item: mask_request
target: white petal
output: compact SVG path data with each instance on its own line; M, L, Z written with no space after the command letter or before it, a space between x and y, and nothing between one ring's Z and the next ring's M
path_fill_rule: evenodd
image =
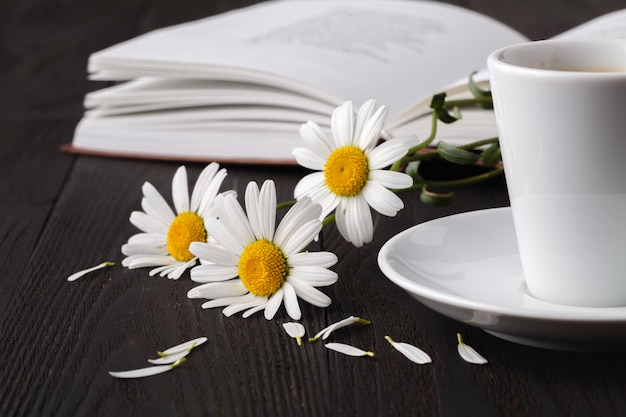
M173 265L179 262L170 256L146 255L148 256L138 255L133 255L128 257L123 260L122 264L130 269L168 265Z
M221 210L220 220L235 240L244 246L255 240L255 237L249 221L248 217L239 203L233 195L232 197L226 198L220 201L220 212Z
M191 197L190 206L190 211L197 212L200 206L202 200L206 191L210 185L217 172L219 168L219 164L215 163L211 163L203 169L195 183Z
M121 248L121 253L127 256L136 255L154 255L167 256L168 252L166 246L167 245L155 245L133 244L124 244Z
M303 345L302 344L302 338L305 334L305 330L304 326L300 323L294 322L289 322L287 323L283 323L283 327L289 336L296 339L299 346Z
M74 273L67 278L67 281L74 281L89 273L106 267L116 265L112 262L103 262L97 265Z
M296 267L291 267L289 274L289 279L295 279L303 282L315 287L326 286L332 285L337 281L338 277L337 273L323 267L309 266L300 266ZM290 257L289 263L291 263L291 259Z
M188 293L188 298L197 298L216 299L226 297L232 297L246 294L248 291L240 280L231 280L233 281L219 282L213 282L201 285L191 289Z
M486 364L488 361L470 346L464 343L460 334L457 334L458 342L458 352L461 357L466 361L470 363L477 364Z
M265 305L265 297L255 297L251 301L244 303L237 304L233 304L229 306L222 310L223 314L228 317L241 311L263 305ZM246 318L249 316L244 314L243 317Z
M238 276L238 270L237 266L226 266L214 264L206 264L195 267L191 272L191 280L195 282L202 283L215 282L228 280Z
M148 362L155 365L162 365L171 364L185 357L189 354L191 350L184 350L186 351L181 351L156 359L148 359Z
M205 337L199 337L169 348L161 352L160 351L160 356L165 356L173 354L178 352L191 350L205 343L208 339Z
M331 153L332 153L336 146L334 142L320 127L317 123L310 121L300 127L300 132L301 136L309 148L320 156L325 161ZM313 168L316 169L323 169L323 164L321 168Z
M375 145L377 140L381 137L381 133L387 113L388 109L387 105L383 105L368 119L364 125L359 137L356 138L356 143L359 148L366 149Z
M296 199L300 199L305 196L309 196L312 200L317 202L317 200L323 196L322 192L324 191L329 192L324 182L324 176L323 172L314 172L303 177L296 185L294 192L294 196ZM314 197L317 195L317 199Z
M299 306L298 299L296 291L289 281L288 281L283 284L282 289L284 293L283 298L285 308L289 316L294 320L299 320L301 317L301 311Z
M318 307L328 307L333 301L325 294L305 282L294 279L290 279L285 285L289 284L295 289L296 293L300 298L309 303Z
M322 213L320 217L321 220L336 208L340 201L340 197L330 191L323 181L323 173L319 172L317 173L311 174L305 177L296 185L296 189L294 191L294 197L299 200L306 197L311 198L312 202L322 205ZM310 179L310 183L312 184L317 181L318 176L321 180L320 182L315 184L313 188L307 188L309 184L304 183L304 179Z
M394 141L393 139L384 142L372 149L372 151L367 154L370 170L381 169L387 167L406 155L408 148L405 143L398 141Z
M340 204L336 211L336 225L340 233L347 241L351 242L354 246L359 247L371 241L373 237L373 223L369 206L366 201L362 196L359 196L346 199L342 199Z
M246 243L238 241L234 235L228 230L223 222L217 219L211 218L204 219L206 229L209 235L213 237L213 239L228 251L236 255L240 255L243 251Z
M225 297L213 300L208 301L202 304L201 308L206 309L218 307L223 307L237 304L246 304L254 300L256 297L254 294L249 293L240 296L230 297Z
M334 110L331 116L331 130L337 147L347 146L353 144L354 130L354 115L353 106L351 101L348 101L343 104Z
M265 180L262 186L259 194L258 207L259 223L260 229L257 235L257 239L266 239L270 241L273 241L276 225L276 207L277 201L275 183L271 180Z
M432 360L428 354L415 346L405 343L400 342L396 342L389 337L390 336L385 336L385 338L397 351L401 353L405 356L410 360L418 364L424 364L432 362Z
M258 186L256 182L252 181L247 184L244 196L245 207L250 226L256 238L256 236L260 228L260 217L258 211L258 203L260 191Z
M404 189L413 186L413 179L409 175L399 172L384 170L374 170L370 171L368 185L371 181L377 183L387 188L394 189Z
M412 135L400 136L394 137L388 136L388 140L392 140L396 142L396 143L400 143L404 144L407 148L408 149L415 146L420 142L418 136L414 134L410 134Z
M293 268L300 267L309 267L307 266L326 268L330 267L336 264L338 260L337 256L331 252L302 252L293 255L289 257L289 263Z
M293 338L305 336L305 330L304 326L300 323L294 322L286 322L288 323L283 323L283 326L288 335Z
M169 348L159 353L160 358L156 359L149 359L148 362L159 365L165 364L169 364L173 363L186 356L190 353L192 349L204 343L208 340L206 337L200 337Z
M152 203L148 199L144 197L141 202L141 206L143 210L148 216L162 224L163 229L169 229L169 227L174 218L170 218L168 219L161 213L159 209L155 208Z
M267 304L267 297L262 297L266 300L262 303L261 303L257 306L250 308L243 313L242 316L244 319L249 317L255 313L265 309L265 308Z
M235 254L228 251L221 246L216 244L200 242L192 242L189 248L190 252L202 260L221 265L230 266L236 266L238 263L239 257Z
M159 233L139 233L132 236L128 239L128 244L140 244L156 246L166 246L166 235Z
M172 196L175 209L178 214L189 211L190 210L189 203L189 192L188 187L187 174L185 166L180 166L177 170L173 178L172 183Z
M145 198L149 201L150 205L166 223L171 223L176 216L169 205L163 197L151 183L145 182L142 187L142 192Z
M205 190L197 212L203 219L209 217L217 217L215 206L215 200L219 192L219 190L227 174L226 169L220 169ZM236 199L236 192L233 190L229 190L222 193L226 195L232 194Z
M289 257L303 250L318 236L322 229L322 225L321 220L315 219L309 221L300 227L286 239L280 247L286 257Z
M371 321L360 318L361 317L350 316L350 317L334 323L326 327L319 332L312 338L308 340L312 342L318 340L320 337L324 340L326 340L332 332L340 328L348 326L357 323L369 325Z
M279 308L283 300L284 291L280 288L270 297L265 308L264 315L267 320L272 320Z
M152 276L158 274L162 277L166 276L170 279L174 279L175 280L180 278L187 268L191 268L196 262L195 258L191 260L186 262L181 262L177 261L171 265L165 265L154 269L150 271L149 275Z
M175 368L181 363L185 361L185 358L181 358L176 362L172 364L168 365L162 365L139 369L134 370L117 372L113 371L108 372L110 375L117 378L139 378L158 374L163 373Z
M168 231L168 227L165 227L163 223L157 219L146 214L145 212L135 211L131 213L129 220L133 225L139 229L144 232L152 233L156 233L166 235Z
M372 117L375 111L376 102L373 98L366 101L366 102L362 104L357 113L355 124L355 128L354 135L355 138L360 138L363 132L363 129L368 120Z
M350 345L345 344L341 343L328 343L324 345L326 348L351 356L368 356L373 357L374 353L370 351L365 351Z
M313 170L323 170L325 162L327 158L322 157L317 153L308 148L299 147L293 149L292 153L296 160L298 164L306 168Z
M310 221L317 221L321 223L320 219L322 211L320 204L312 203L309 197L303 197L302 199L297 201L289 210L285 215L278 226L274 235L274 243L280 247L284 246L292 234L297 233L297 229L301 227L306 223ZM311 241L316 235L311 237Z
M404 206L403 200L396 195L396 194L379 184L374 182L368 182L366 186L362 189L362 194L369 206L381 214L391 217L395 216L399 210L401 210Z

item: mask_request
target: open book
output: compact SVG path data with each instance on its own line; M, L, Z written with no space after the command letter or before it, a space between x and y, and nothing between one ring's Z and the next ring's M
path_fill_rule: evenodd
M486 56L496 48L528 40L523 35L488 17L456 6L428 1L283 0L266 2L204 19L154 31L95 53L90 57L88 70L92 79L116 81L121 83L88 94L85 98L86 111L76 130L72 143L64 147L67 151L142 158L276 164L295 163L291 149L300 145L299 126L310 119L329 129L331 111L346 100L352 100L358 106L371 97L390 106L386 131L392 135L416 134L423 138L429 134L430 117L426 117L431 96L442 91L463 96L468 75L485 67ZM455 144L497 135L492 112L477 110L476 115L442 129L438 136ZM626 36L626 15L625 11L603 16L562 36Z

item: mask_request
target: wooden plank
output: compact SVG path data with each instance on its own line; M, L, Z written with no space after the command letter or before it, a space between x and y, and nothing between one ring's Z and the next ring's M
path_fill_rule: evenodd
M267 322L260 314L247 319L224 317L219 310L201 310L200 301L187 299L186 291L195 285L186 277L178 281L149 277L146 270L127 270L118 265L69 284L65 279L72 272L105 260L121 261L120 246L136 231L127 219L131 211L139 208L141 184L148 179L169 198L169 184L177 163L73 157L58 153L58 146L68 140L79 115L83 93L96 86L84 80L86 58L91 51L145 31L249 3L229 1L205 2L76 2L16 0L2 3L0 73L0 167L0 318L0 416L122 415L323 416L333 415L516 416L620 416L626 411L626 367L620 353L595 354L558 352L530 348L505 342L467 325L445 318L416 302L382 275L376 264L378 249L389 237L416 223L456 212L508 204L501 180L460 191L456 204L442 208L427 207L405 195L406 208L394 219L377 216L374 242L358 249L344 242L332 225L323 235L324 248L338 254L340 281L324 291L332 297L334 305L324 310L302 304L303 322L309 335L332 322L354 314L373 320L371 325L346 328L333 335L332 339L375 351L377 358L352 358L328 351L320 342L298 347L279 324L290 320L282 309L275 321ZM533 38L547 37L589 18L623 6L622 1L484 1L457 2L510 23ZM158 350L204 334L210 341L190 354L187 362L170 373L140 380L123 381L111 378L107 372L145 366ZM230 173L225 185L242 195L248 180L275 179L281 200L291 199L291 190L304 171L296 168L227 166ZM433 364L420 366L408 362L384 340L386 335L423 347L433 358ZM456 331L490 360L488 366L478 367L463 363L456 351ZM198 175L202 165L189 164L190 179Z

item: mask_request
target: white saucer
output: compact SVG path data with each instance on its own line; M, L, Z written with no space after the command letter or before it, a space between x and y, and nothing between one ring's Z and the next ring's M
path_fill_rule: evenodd
M538 300L526 292L510 207L476 211L445 217L417 225L398 234L385 243L379 252L378 261L381 270L390 280L427 306L444 315L480 328L500 338L531 346L564 350L594 351L599 350L626 350L626 307L614 308L592 308L558 305Z

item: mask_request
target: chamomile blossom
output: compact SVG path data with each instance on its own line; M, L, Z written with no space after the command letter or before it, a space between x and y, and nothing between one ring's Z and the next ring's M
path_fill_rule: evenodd
M373 234L373 223L370 207L384 215L392 217L403 208L403 202L391 189L402 189L410 187L413 183L412 178L407 174L384 169L407 154L409 146L405 141L391 139L377 146L377 142L380 137L388 107L384 105L375 110L375 100L370 100L362 105L355 117L352 102L349 101L335 109L331 117L331 136L326 135L316 123L310 121L301 127L300 133L307 146L294 149L293 154L301 166L317 171L302 178L294 190L296 200L308 195L313 201L322 204L324 217L336 209L336 222L338 230L345 239L358 247L372 240Z
M276 228L276 191L273 181L266 181L260 189L255 182L248 183L245 195L246 213L233 195L225 195L215 200L220 214L220 219L209 218L204 221L208 231L216 241L204 243L193 242L189 250L204 262L191 270L191 280L204 284L189 290L188 298L203 298L211 300L203 303L202 308L225 307L222 312L227 316L243 311L243 318L262 310L266 319L271 320L283 302L288 315L296 321L301 317L298 297L315 306L324 307L330 305L332 299L314 287L330 286L337 281L337 273L327 269L337 262L337 257L331 252L302 252L305 247L317 236L322 227L320 219L321 207L307 198L300 199L287 213Z
M188 188L187 173L184 166L179 167L172 180L172 195L174 211L151 183L145 182L142 188L143 196L141 204L143 211L131 212L130 222L142 232L131 237L122 247L122 253L127 256L121 264L131 269L135 268L154 267L150 272L150 276L158 274L176 280L189 268L196 264L197 258L189 250L190 243L195 241L206 242L209 236L205 227L205 219L216 217L214 201L226 175L226 169L220 169L218 164L212 162L201 173L195 185L190 199Z

